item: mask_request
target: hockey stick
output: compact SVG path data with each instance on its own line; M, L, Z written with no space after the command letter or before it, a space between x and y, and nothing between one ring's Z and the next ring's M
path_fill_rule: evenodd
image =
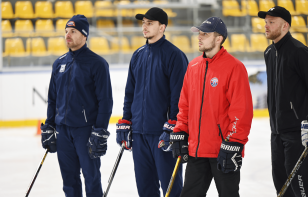
M47 155L49 151L49 149L47 149L43 157L37 170L30 184L30 185L26 194L26 197L28 197L29 194L31 190L38 175L38 173L39 173L42 166Z
M103 193L103 197L107 197L107 195L109 191L110 187L116 172L120 161L123 154L124 149L125 145L124 142L123 142L119 153L114 166L109 179L108 181L108 185L106 190L104 194Z
M292 171L288 177L287 181L285 183L279 193L277 197L282 197L286 191L292 180L299 169L301 165L306 157L308 152L308 147L306 146L298 161L297 162Z
M172 176L170 181L168 187L165 197L169 197L170 193L171 193L171 189L172 189L175 178L181 162L181 156L178 156L177 160Z

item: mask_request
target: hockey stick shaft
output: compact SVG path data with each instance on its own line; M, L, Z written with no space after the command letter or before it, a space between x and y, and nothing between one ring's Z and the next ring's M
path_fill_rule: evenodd
M299 169L301 165L306 157L308 152L308 147L306 146L298 161L297 162L292 171L288 177L287 181L285 183L281 189L277 197L282 197L286 191L292 180Z
M177 172L179 168L181 161L181 156L178 156L175 168L174 169L171 179L169 183L167 191L165 197L169 197L170 194L172 189L175 178L177 174Z
M26 194L26 197L28 197L28 194L29 196L31 190L38 175L38 173L39 173L42 166L49 151L48 149L47 149L43 157L37 170L31 182Z
M120 161L123 154L125 144L123 143L122 145L119 153L114 166L109 179L108 181L108 185L106 190L103 196L103 197L107 197L107 195L109 191L110 187L116 172Z

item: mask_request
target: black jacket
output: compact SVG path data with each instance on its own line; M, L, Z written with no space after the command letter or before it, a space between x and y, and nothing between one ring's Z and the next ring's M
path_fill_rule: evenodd
M305 119L308 114L308 47L292 37L289 31L278 43L272 44L265 50L264 54L267 70L268 92L267 100L270 118L270 124L272 133L284 133L292 131L300 131L301 121Z

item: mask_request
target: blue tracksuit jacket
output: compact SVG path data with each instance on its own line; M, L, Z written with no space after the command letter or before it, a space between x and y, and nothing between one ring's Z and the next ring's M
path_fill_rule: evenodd
M52 69L52 73L49 87L47 117L46 123L52 125L65 125L73 127L82 127L91 125L94 125L98 128L107 128L112 111L113 103L109 69L108 63L101 57L90 50L86 45L74 52L70 51L59 58L54 63Z
M153 44L146 44L135 51L131 59L125 92L124 108L123 119L130 120L132 121L132 125L133 133L150 134L160 135L162 132L163 124L170 119L175 120L178 112L178 103L185 73L188 65L188 60L184 53L163 37Z

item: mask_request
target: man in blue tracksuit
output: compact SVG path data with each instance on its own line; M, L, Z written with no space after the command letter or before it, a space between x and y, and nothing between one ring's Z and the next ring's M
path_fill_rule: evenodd
M141 14L136 14L136 19L142 20L142 29L144 37L147 39L146 44L135 51L131 59L125 92L124 108L123 117L117 124L117 143L121 145L124 141L127 150L132 148L132 151L138 192L140 197L159 197L160 193L159 189L161 185L164 195L165 195L176 161L172 156L172 152L163 152L168 149L169 134L164 135L163 129L170 132L175 124L178 111L178 103L184 76L187 68L188 62L187 58L183 52L165 39L164 32L168 22L168 16L161 8L151 8L145 15ZM181 165L175 180L170 196L175 197L180 195L183 183L182 176L182 165ZM162 139L165 141L165 145L160 150L158 142ZM162 134L163 138L159 139Z
M82 197L82 188L80 176L80 168L85 178L85 188L87 197L102 197L103 193L101 183L100 165L101 165L99 156L103 156L106 152L109 133L107 129L112 110L113 103L110 76L108 63L101 57L94 53L87 47L86 42L89 32L89 24L86 18L82 15L75 15L67 22L65 30L65 38L69 51L57 59L53 64L48 96L48 104L46 124L41 126L42 134L42 146L52 152L57 152L58 159L63 181L63 188L66 197Z

